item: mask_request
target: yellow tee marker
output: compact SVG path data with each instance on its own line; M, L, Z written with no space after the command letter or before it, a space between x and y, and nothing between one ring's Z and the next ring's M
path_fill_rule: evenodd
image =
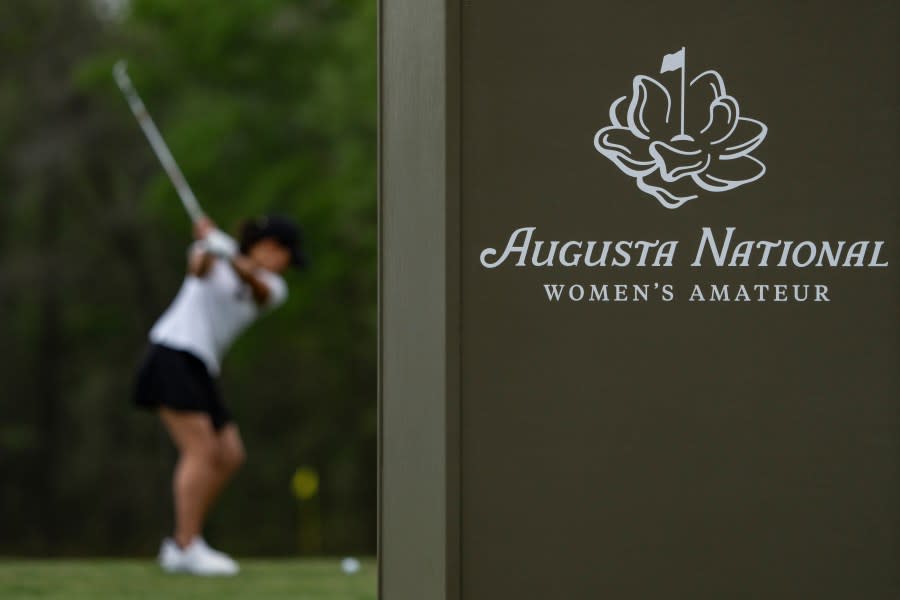
M297 469L294 474L291 481L291 487L294 494L301 501L312 499L317 493L319 486L319 477L316 471L310 467L302 466Z

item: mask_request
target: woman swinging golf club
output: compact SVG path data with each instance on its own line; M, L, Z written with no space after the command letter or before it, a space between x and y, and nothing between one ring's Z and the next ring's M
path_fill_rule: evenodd
M138 372L135 399L140 406L156 410L179 452L173 482L175 525L174 536L163 541L158 558L163 570L206 575L230 575L238 572L238 564L227 555L209 547L201 536L205 516L220 492L245 459L241 436L220 396L216 380L223 355L237 336L261 314L282 304L287 298L287 287L280 274L292 265L301 267L305 264L298 227L280 217L265 217L244 224L238 244L215 227L208 218L197 219L194 228L196 240L189 250L187 275L174 301L156 323L149 334L150 348Z

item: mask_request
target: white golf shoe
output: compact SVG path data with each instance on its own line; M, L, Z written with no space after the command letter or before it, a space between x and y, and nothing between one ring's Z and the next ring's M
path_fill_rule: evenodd
M177 572L180 568L182 551L172 538L167 537L162 542L158 555L158 562L163 569L168 572Z
M203 538L198 536L184 549L180 548L172 538L163 539L158 558L159 564L167 572L180 572L203 576L234 575L239 572L239 567L236 561L227 555L208 546Z

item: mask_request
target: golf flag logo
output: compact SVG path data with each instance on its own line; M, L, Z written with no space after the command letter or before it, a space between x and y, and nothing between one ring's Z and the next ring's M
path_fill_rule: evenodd
M678 71L680 76L677 85L670 76L658 80L643 74L633 77L631 96L622 96L613 101L609 110L610 125L597 131L594 137L594 147L625 174L635 179L638 189L652 196L665 208L675 209L707 192L725 192L758 180L766 173L766 166L750 154L766 138L767 128L761 121L741 115L737 99L727 94L723 77L715 70L706 70L687 82L686 47L663 56L659 75ZM668 88L677 86L678 94L671 94Z
M677 52L672 54L668 54L664 56L660 73L664 73L684 68L684 59L685 49L683 48Z

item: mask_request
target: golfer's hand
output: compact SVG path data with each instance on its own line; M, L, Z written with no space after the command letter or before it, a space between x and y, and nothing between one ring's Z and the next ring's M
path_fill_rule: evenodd
M229 259L235 257L238 253L239 248L237 242L219 229L212 229L206 235L203 240L207 250L211 253L219 257Z
M215 223L209 217L203 217L194 222L193 229L195 239L204 239L212 231L216 229Z

